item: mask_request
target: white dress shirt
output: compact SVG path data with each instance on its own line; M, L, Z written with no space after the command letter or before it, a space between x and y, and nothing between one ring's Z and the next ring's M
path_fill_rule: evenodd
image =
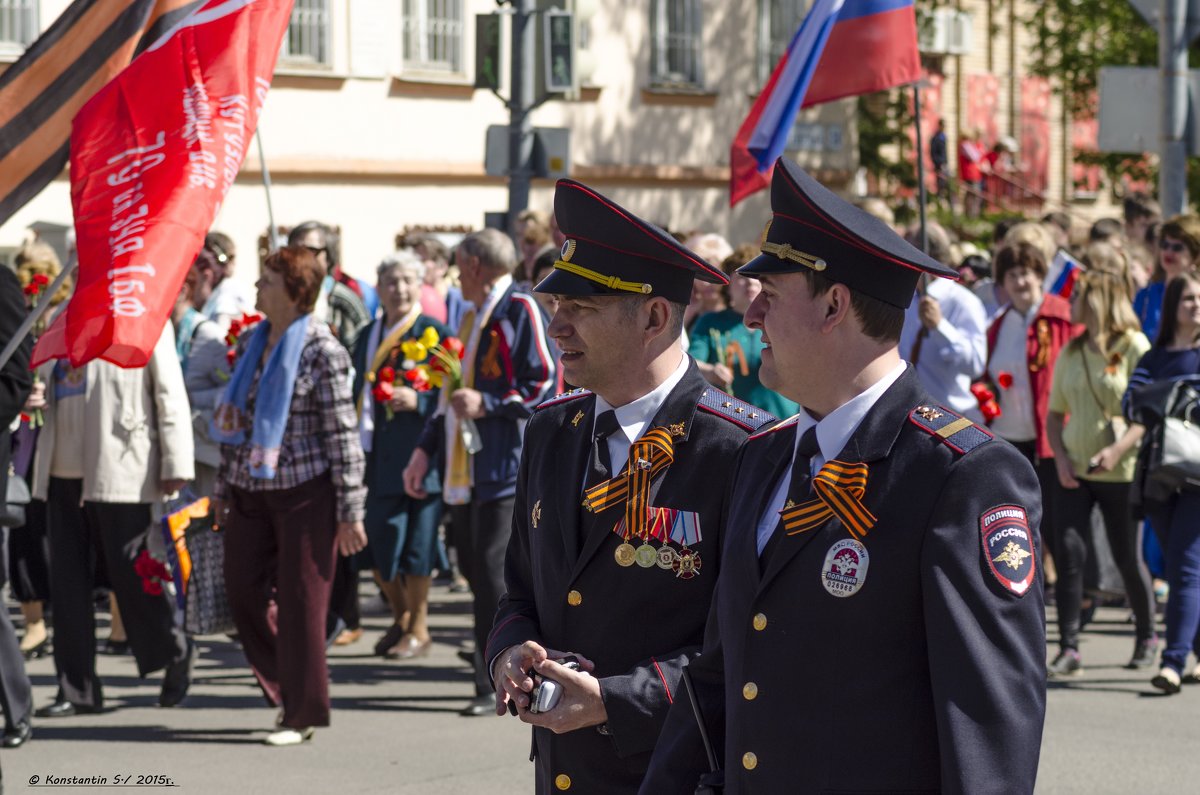
M802 408L795 420L795 440L792 460L782 474L759 521L756 534L757 550L760 555L780 521L779 512L785 504L799 442L807 430L815 425L819 452L810 460L810 476L816 473L829 460L836 458L842 451L869 411L886 391L902 376L907 368L907 362L901 361L894 369L866 390L840 406L818 422Z
M981 424L982 418L977 401L970 391L971 382L983 372L986 362L986 315L982 302L969 290L947 279L932 279L925 293L939 302L943 319L924 339L916 368L922 385L938 403ZM910 362L919 331L924 327L919 318L919 295L907 309L899 347L902 356Z
M607 440L613 474L619 473L624 468L632 443L647 431L652 420L670 393L685 375L690 364L690 357L683 353L679 364L671 375L653 390L645 395L627 404L615 408L600 396L596 394L595 418L607 410L613 410L622 433L612 433ZM592 433L595 434L595 419Z

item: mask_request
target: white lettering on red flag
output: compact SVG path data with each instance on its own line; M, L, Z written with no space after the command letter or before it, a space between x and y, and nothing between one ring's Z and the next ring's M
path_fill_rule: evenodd
M210 0L169 30L85 105L74 119L71 140L71 174L79 266L75 291L67 308L41 338L34 352L34 363L66 357L76 366L98 357L126 367L144 366L159 338L187 272L241 166L260 116L291 11L292 0Z

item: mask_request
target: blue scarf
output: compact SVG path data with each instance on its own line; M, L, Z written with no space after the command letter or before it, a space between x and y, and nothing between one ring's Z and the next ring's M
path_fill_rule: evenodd
M260 479L272 479L275 475L282 441L290 412L290 406L301 353L304 347L311 315L306 313L292 322L268 358L260 376L252 422L247 422L246 405L257 367L268 340L270 321L265 320L256 325L242 354L239 358L227 388L219 400L210 423L211 438L218 443L236 445L244 444L247 428L251 429L250 475Z

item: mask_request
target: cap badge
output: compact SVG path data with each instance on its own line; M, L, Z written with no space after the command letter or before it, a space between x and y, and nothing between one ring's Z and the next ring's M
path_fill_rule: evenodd
M576 251L577 245L576 241L572 239L566 239L563 244L560 251L560 259L565 262L569 262Z

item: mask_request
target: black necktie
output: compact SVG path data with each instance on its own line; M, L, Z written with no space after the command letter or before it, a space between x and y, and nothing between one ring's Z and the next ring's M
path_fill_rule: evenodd
M815 424L803 434L797 446L795 457L793 461L791 475L786 500L798 502L807 497L811 489L811 460L819 451ZM767 561L775 552L785 534L782 518L780 518L760 557L760 571L765 570Z
M613 410L609 410L599 414L596 418L592 444L589 455L589 462L584 489L586 490L607 480L612 476L613 472L608 443L609 436L621 429Z

